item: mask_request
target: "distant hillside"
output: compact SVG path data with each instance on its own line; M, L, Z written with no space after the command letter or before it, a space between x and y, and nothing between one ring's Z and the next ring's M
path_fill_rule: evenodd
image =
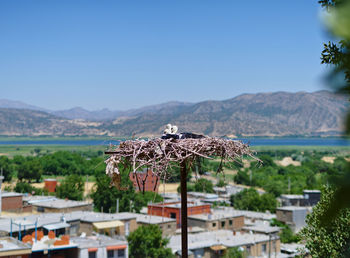
M119 111L115 120L99 122L91 122L62 118L42 112L26 110L10 109L0 109L0 134L4 135L33 135L44 134L55 135L59 134L74 135L98 135L107 134L113 136L130 136L134 133L140 136L160 135L164 127L168 123L176 124L181 131L189 131L218 136L226 135L249 136L275 136L298 135L340 135L342 131L343 116L350 105L345 97L332 94L326 90L312 93L301 92L295 93L280 92L272 93L245 94L223 101L206 101L194 104L174 102L128 111ZM72 110L82 116L85 111L78 109Z
M48 111L43 108L38 107L36 106L30 105L20 101L16 101L5 99L0 99L0 108L11 108L22 109L26 109L42 111Z
M296 93L279 92L273 93L245 94L225 101L205 101L182 109L180 113L176 110L173 114L144 114L120 123L117 122L106 125L108 130L119 135L127 135L131 132L141 135L152 135L161 132L165 124L170 123L175 124L183 131L192 131L212 135L274 136L293 135L330 135L341 134L343 121L342 123L343 116L349 105L347 99L341 96L337 96L326 91L320 91L313 93L300 92Z
M95 127L101 124L91 122L81 121L76 121L58 117L41 111L22 109L12 109L0 108L0 135L27 135L31 136L44 135L99 135L102 131Z
M174 102L169 102L161 104L149 106L144 107L136 109L132 109L124 111L112 111L108 109L105 109L93 111L89 111L79 107L74 108L67 110L55 111L51 111L51 113L59 116L71 119L83 119L87 120L100 121L111 120L116 119L120 117L127 117L138 116L146 113L148 114L161 112L163 114L167 114L172 112L176 109L181 109L188 106L193 105L189 103L180 102L172 101Z

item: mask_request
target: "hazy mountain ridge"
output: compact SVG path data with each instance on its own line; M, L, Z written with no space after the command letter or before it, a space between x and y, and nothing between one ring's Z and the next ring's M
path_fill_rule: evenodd
M76 107L64 110L50 110L32 105L30 105L20 101L16 101L5 99L0 99L0 108L5 108L26 109L31 110L42 111L50 113L57 116L66 118L71 119L81 119L95 121L103 121L116 119L120 117L130 117L144 114L145 113L159 113L166 114L172 112L177 108L180 112L184 106L186 107L194 104L191 103L175 101L172 101L160 104L152 105L139 108L122 111L118 110L112 110L105 108L100 110L96 110L90 111L85 109L81 107Z
M57 135L93 135L130 136L134 133L139 136L160 135L166 123L176 124L182 130L218 136L225 135L262 136L309 135L340 135L342 131L343 117L349 106L348 100L344 97L325 91L320 91L312 93L302 92L294 93L282 92L250 94L245 94L223 101L206 101L194 104L179 102L171 102L128 111L112 111L107 110L91 111L88 115L84 109L75 108L65 114L56 112L62 117L70 116L74 118L84 116L89 117L92 111L96 117L101 111L101 117L109 112L114 112L116 119L109 121L92 122L62 118L44 112L14 109L0 109L0 135L36 135L40 134Z

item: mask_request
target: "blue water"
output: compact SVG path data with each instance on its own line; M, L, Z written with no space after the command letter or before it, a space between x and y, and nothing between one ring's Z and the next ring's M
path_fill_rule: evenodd
M252 138L246 139L242 138L237 140L241 140L245 143L248 143L252 146L288 146L292 145L297 146L350 146L350 140L339 138ZM18 140L14 141L0 141L0 145L56 145L81 146L102 145L107 146L110 144L114 145L119 144L119 141L113 140Z
M250 139L238 139L241 140L245 143L247 143L252 146L292 146L290 145L297 146L350 146L350 140L345 139L341 138L279 138L275 139L271 138L254 138Z

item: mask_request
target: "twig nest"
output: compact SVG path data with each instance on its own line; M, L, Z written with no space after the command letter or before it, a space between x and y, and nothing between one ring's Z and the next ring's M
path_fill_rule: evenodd
M144 167L149 167L155 174L163 179L169 178L168 169L172 166L185 162L192 163L195 159L199 157L211 159L214 157L220 157L223 162L236 162L244 156L247 155L259 161L252 153L248 145L240 141L213 137L203 136L202 138L166 139L155 138L147 141L143 140L128 140L120 143L120 145L116 146L109 152L112 155L105 161L107 165L105 173L111 177L115 174L119 174L118 165L122 162L126 165L131 165L133 173Z

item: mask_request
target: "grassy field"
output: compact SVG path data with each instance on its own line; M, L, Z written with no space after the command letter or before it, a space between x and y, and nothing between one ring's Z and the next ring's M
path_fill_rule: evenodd
M0 145L0 155L5 155L11 157L15 156L16 155L21 155L26 156L35 154L36 150L40 149L40 153L42 154L65 150L70 151L97 151L101 150L102 151L106 150L109 146L99 145L84 146L80 145L75 146L67 145L49 145L51 144L43 145L39 144L37 145Z
M290 150L303 151L311 150L320 151L337 151L335 152L341 151L345 151L350 152L350 148L346 146L308 146L288 145L267 145L265 146L253 146L249 147L253 150L258 151L264 151L271 150L269 151L285 150L292 151Z

